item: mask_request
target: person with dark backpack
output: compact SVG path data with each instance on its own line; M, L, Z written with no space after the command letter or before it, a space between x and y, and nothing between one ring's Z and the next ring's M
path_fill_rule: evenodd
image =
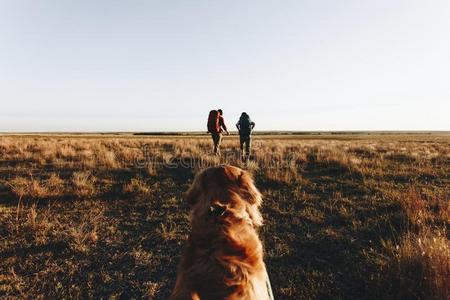
M250 157L251 143L251 135L252 131L255 126L255 123L251 120L249 115L245 112L243 112L236 126L239 132L240 140L240 147L242 155L242 160L244 161L248 161Z
M208 117L207 128L207 133L210 133L213 141L214 149L214 151L213 149L215 155L220 155L220 144L222 140L222 132L225 131L229 136L229 133L226 126L222 114L223 116L223 112L220 108L219 110L211 110Z

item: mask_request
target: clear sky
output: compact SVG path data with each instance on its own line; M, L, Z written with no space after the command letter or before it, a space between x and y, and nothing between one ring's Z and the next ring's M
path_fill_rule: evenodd
M0 0L0 131L120 131L205 130L209 109L223 108L226 122L233 127L242 111L248 112L260 130L450 130L450 0L444 0L314 0L306 1L222 0L185 1L181 0L138 1L130 0Z

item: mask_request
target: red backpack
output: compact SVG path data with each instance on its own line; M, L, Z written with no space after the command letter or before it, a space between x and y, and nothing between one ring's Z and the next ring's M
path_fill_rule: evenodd
M219 114L217 110L211 110L209 113L207 125L208 133L218 133L220 132L219 119Z

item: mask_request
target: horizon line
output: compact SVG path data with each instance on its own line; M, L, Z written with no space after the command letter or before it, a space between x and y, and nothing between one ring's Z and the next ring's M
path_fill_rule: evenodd
M432 134L450 134L450 130L398 130L392 129L394 130L258 130L253 131L253 135L311 135L330 134L334 135L357 134L417 134L421 135ZM107 131L97 131L94 130L90 131L10 131L0 132L0 135L62 135L66 134L73 135L91 135L95 134L102 135L135 135L137 136L142 135L202 135L206 136L210 134L205 131L178 131L174 130L160 131L119 131L115 130ZM238 130L229 130L230 134L237 134Z

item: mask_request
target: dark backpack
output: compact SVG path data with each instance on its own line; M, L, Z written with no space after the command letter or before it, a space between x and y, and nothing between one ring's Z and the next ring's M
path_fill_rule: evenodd
M209 133L218 133L220 132L219 119L219 114L217 110L211 110L209 113L207 125L207 129Z
M240 118L239 123L240 127L239 134L242 136L248 136L251 134L252 128L251 121L249 115L242 115Z

